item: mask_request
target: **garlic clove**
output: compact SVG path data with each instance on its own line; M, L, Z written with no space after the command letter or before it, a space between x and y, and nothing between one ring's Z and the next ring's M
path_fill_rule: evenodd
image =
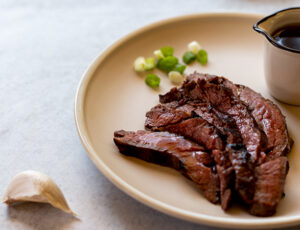
M55 207L64 211L64 212L76 215L69 207L63 194L59 188L52 179L48 176L42 173L33 170L29 170L20 173L15 176L9 184L6 190L2 199L2 202L8 205L20 202L29 202L48 203Z

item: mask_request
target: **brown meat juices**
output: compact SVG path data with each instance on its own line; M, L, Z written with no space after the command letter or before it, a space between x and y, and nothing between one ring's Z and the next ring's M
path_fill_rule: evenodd
M149 162L155 163L174 168L182 173L197 184L207 199L213 203L220 202L223 209L227 210L230 206L231 202L240 201L246 206L251 214L259 216L268 216L273 215L283 194L285 180L288 170L288 162L286 156L291 149L292 142L289 137L284 117L277 106L246 86L236 85L226 78L205 74L194 73L188 76L180 88L174 88L164 95L160 95L160 104L152 108L146 115L145 128L149 131L139 131L135 132L117 131L114 135L114 140L121 153L139 158Z

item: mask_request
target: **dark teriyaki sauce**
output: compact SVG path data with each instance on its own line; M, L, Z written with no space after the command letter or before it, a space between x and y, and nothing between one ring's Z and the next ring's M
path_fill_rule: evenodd
M286 27L276 31L272 36L280 45L296 50L300 51L300 25L296 25L298 26L292 26Z

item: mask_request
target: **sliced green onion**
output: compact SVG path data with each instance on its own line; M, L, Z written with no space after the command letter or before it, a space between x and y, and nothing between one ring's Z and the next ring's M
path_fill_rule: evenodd
M183 74L184 70L185 72L186 66L186 65L179 63L178 63L173 70L178 72L182 74Z
M134 62L134 70L138 72L142 72L145 71L146 61L144 57L138 57Z
M188 52L185 52L182 58L183 62L187 64L189 64L195 60L196 59L196 55L192 52L190 51L186 51Z
M197 55L197 59L200 63L200 64L204 65L207 64L208 60L208 56L207 52L203 49L199 50L199 51Z
M148 74L145 80L145 83L152 88L156 88L159 87L160 82L160 78L157 75L153 74Z
M159 60L157 64L157 68L166 72L169 72L173 70L178 63L178 59L177 58L172 56L168 56L168 57L163 58Z
M201 48L201 47L197 41L193 41L189 43L188 46L188 50L194 53L195 54L199 53L198 52Z
M164 58L164 56L161 50L155 50L154 53L155 57L156 55L157 60L162 59L160 58Z
M175 84L179 84L183 82L185 80L185 76L182 74L176 71L172 71L168 73L169 78L172 83Z
M160 49L162 53L165 57L170 56L172 56L174 52L174 48L170 46L165 46L167 47L163 47Z
M152 57L150 57L146 59L145 62L145 70L150 70L154 69L156 65L155 64L155 59Z

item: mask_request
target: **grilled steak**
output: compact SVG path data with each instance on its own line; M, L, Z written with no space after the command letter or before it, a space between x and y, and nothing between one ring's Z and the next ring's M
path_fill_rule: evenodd
M214 203L221 201L222 208L226 210L229 206L233 192L236 192L249 209L250 214L261 216L269 216L275 213L278 203L283 195L285 179L288 172L288 162L286 156L290 151L293 143L288 133L284 117L277 106L246 86L237 85L225 78L207 74L199 74L195 72L187 77L187 79L180 88L173 88L164 95L160 95L160 104L152 108L146 115L145 128L150 131L140 131L134 132L116 131L114 140L120 151L126 155L134 156L147 161L171 167L178 170L198 184L207 199Z
M181 105L175 101L166 105L160 104L154 107L148 112L146 114L145 128L151 130L156 131L165 126L178 123L185 119L193 117L193 112L194 108L193 107L188 105L188 104Z
M285 156L290 152L293 142L293 140L289 137L285 119L280 110L273 102L261 96L260 94L245 86L235 84L225 78L211 75L204 75L196 73L189 77L192 79L204 79L231 89L234 95L242 101L248 108L259 127L263 132L262 145L263 152L261 152L256 164L259 165L255 170L256 183L254 197L250 211L254 215L262 216L273 215L276 209L276 207L283 193L283 185L288 171L286 170L288 163L285 158L280 158L281 156ZM266 169L267 166L272 168L276 167L277 174L273 171L272 177L269 176L272 185L272 189L262 189L262 185L267 185L265 177L268 175L266 170L264 171L261 169ZM266 164L262 164L265 162L271 161L278 158L285 159L283 164L275 160L276 164ZM266 198L272 196L272 206ZM263 165L268 165L264 167Z
M222 85L232 90L233 94L243 102L248 108L259 127L263 132L263 134L266 139L267 140L263 140L265 143L264 151L266 152L267 156L266 155L267 160L276 158L280 156L284 156L290 152L293 141L289 136L286 125L285 118L282 114L279 108L271 101L262 97L262 95L245 86L232 83L232 82L225 78L212 75L195 73L189 76L189 80L196 79L205 79L216 84ZM262 155L262 159L259 160L264 162L264 155Z
M286 125L285 118L282 114L279 108L271 101L264 98L259 94L255 92L249 88L241 85L236 85L238 89L239 95L240 100L244 102L249 108L252 112L252 114L260 128L263 130L267 138L267 145L265 150L268 159L272 159L276 158L280 156L284 156L290 152L293 141L289 137Z
M235 122L231 117L226 114L222 113L211 106L210 104L195 100L182 100L178 101L173 101L169 103L159 104L146 113L147 118L145 122L145 128L154 131L158 131L163 127L172 124L176 124L186 119L196 117L200 117L217 128L223 136L228 136L229 134L231 139L230 143L241 143L242 139L237 129Z
M260 165L256 169L256 184L253 205L251 206L250 213L260 216L269 216L274 214L277 206L284 192L284 184L288 169L288 162L285 156L290 152L293 142L291 138L289 137L284 117L278 107L272 102L264 98L259 94L247 87L239 85L237 85L239 97L251 110L252 114L259 126L264 132L267 138L267 143L265 151L266 155L262 154L260 158ZM262 162L267 162L262 164L261 164Z
M279 202L283 195L285 181L288 170L288 162L286 157L278 157L277 159L271 160L256 167L255 171L256 175L256 182L254 199L250 209L250 213L257 216L271 216L276 212L276 208Z
M168 93L164 95L160 95L160 102L163 103L167 102L171 102L172 98L177 99L177 98L189 100L200 100L211 105L213 107L219 111L228 115L233 118L243 139L243 141L247 149L251 156L252 161L255 162L261 149L261 133L254 119L250 114L247 107L239 100L234 96L231 90L224 86L211 83L205 79L197 78L194 81L192 77L188 77L187 81L184 83L180 89L173 89ZM179 97L179 93L181 96Z
M244 150L241 145L237 148L233 148L230 144L227 149L236 175L235 187L242 199L246 204L250 204L252 201L254 193L255 182L254 171L254 165L258 155L260 153L261 139L261 133L257 126L256 122L250 114L246 106L237 99L229 89L220 85L213 84L204 79L196 79L195 81L190 76L180 89L172 89L169 93L160 96L160 102L169 102L174 99L185 100L200 100L205 103L210 104L219 114L223 113L230 117L234 120L236 126L233 126L220 116L219 123L228 123L227 127L231 125L231 129L223 130L228 137L228 143L232 144L241 144L238 142L234 142L233 133L239 132L246 147L248 151ZM232 134L230 130L233 130ZM175 95L173 98L172 94Z
M218 149L222 150L224 149L224 145L222 139L221 139L217 129L206 121L200 117L196 117L194 118L183 120L180 122L159 127L154 127L153 130L166 131L184 136L204 146L205 146L205 148L209 150Z
M129 132L122 130L114 132L114 142L118 147L120 152L126 155L136 157L146 161L170 167L176 169L196 183L203 192L206 198L213 203L217 203L219 200L219 180L212 167L213 161L209 154L206 153L203 147L180 136L166 132L153 132L141 130L136 132Z
M225 149L224 143L221 137L221 133L218 129L201 117L202 114L206 119L217 122L218 117L210 111L212 108L206 104L193 102L180 105L180 102L173 102L166 104L160 104L152 108L146 115L147 118L145 124L145 128L154 131L167 131L181 135L203 145L208 150L210 150L217 165L217 170L220 181L220 185L221 205L224 210L228 209L230 203L234 178L233 171L229 157L229 156Z

